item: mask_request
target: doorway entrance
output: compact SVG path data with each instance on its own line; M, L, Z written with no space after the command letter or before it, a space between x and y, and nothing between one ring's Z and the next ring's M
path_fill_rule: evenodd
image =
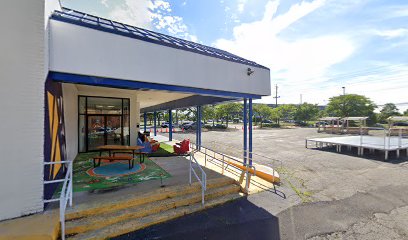
M97 150L97 147L103 145L124 145L123 131L122 124L122 115L87 115L87 133L88 137L87 150L90 151Z
M129 145L130 136L129 127L129 99L100 97L79 96L79 152L97 151L97 147L103 145Z

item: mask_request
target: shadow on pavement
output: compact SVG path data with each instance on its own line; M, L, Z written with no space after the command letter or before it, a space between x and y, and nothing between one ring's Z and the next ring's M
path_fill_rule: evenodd
M164 223L160 224L115 238L116 240L135 239L172 239L176 240L187 239L208 239L238 240L255 239L260 240L267 239L269 240L280 239L278 218L274 216L262 208L259 207L250 202L246 198L242 198L226 204L189 215Z

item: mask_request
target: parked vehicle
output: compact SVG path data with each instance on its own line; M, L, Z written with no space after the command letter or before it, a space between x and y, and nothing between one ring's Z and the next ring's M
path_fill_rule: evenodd
M408 122L397 122L392 125L394 126L408 126Z
M270 120L263 120L262 123L274 123Z
M197 128L196 123L197 122L191 122L193 123L184 124L186 125L182 126L182 129L187 130L195 130ZM202 122L201 121L201 126L204 127L204 123Z
M162 128L168 128L169 126L169 122L163 122L161 125Z
M182 129L185 130L195 130L196 128L196 123L194 122L190 123L188 123L182 126Z
M324 126L328 125L328 123L323 121L320 121L315 123L315 127Z
M308 126L308 124L306 122L302 121L297 121L296 120L295 125L303 127Z

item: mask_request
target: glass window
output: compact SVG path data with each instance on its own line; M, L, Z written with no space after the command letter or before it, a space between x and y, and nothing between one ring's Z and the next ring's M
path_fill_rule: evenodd
M100 97L95 97L79 96L78 113L79 111L78 119L79 123L78 130L78 143L79 152L83 152L96 150L98 146L107 144L124 145L130 145L130 103L129 99Z
M86 97L81 97L83 96L79 97L79 114L85 114L86 112Z
M123 99L123 114L127 115L130 114L129 111L129 99Z
M79 118L79 127L78 131L79 141L79 152L85 152L86 150L86 136L85 119L85 115L80 115Z
M122 99L110 98L90 97L88 97L87 102L87 113L90 114L122 114Z

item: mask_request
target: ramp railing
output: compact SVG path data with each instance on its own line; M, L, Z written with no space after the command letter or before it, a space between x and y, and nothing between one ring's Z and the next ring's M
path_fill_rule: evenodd
M249 170L253 170L251 175L256 176L257 171L256 167L248 162L244 165L243 159L223 153L208 147L200 145L200 150L195 150L204 155L204 165L207 166L207 161L210 161L214 164L221 168L222 173L223 175L225 170L229 167L242 171L242 169L236 166L234 163L247 167L245 172L246 176L246 182L245 189L248 193L249 179ZM272 165L273 173L274 177L277 172L275 167L280 167L281 170L283 165L282 161L276 159L252 152L252 159L263 159L269 162L268 165ZM241 149L239 150L235 148L228 146L223 145L224 148L234 152L237 152L243 155L243 150ZM197 147L192 142L190 148ZM213 160L217 161L217 164L213 162ZM273 183L274 187L276 185Z
M69 206L72 206L73 188L73 161L62 161L58 162L44 162L44 165L64 164L68 165L65 176L63 179L44 181L44 185L45 184L63 183L61 192L59 198L49 199L44 199L43 202L46 203L55 202L59 201L60 225L61 223L61 240L65 240L65 212L68 204L69 202Z
M205 201L205 195L207 179L206 174L194 156L194 151L191 151L190 154L190 162L189 179L189 183L191 186L192 182L192 173L193 173L195 177L201 185L202 195L202 204L204 207ZM193 168L197 168L201 173L201 177L199 177L195 169Z

